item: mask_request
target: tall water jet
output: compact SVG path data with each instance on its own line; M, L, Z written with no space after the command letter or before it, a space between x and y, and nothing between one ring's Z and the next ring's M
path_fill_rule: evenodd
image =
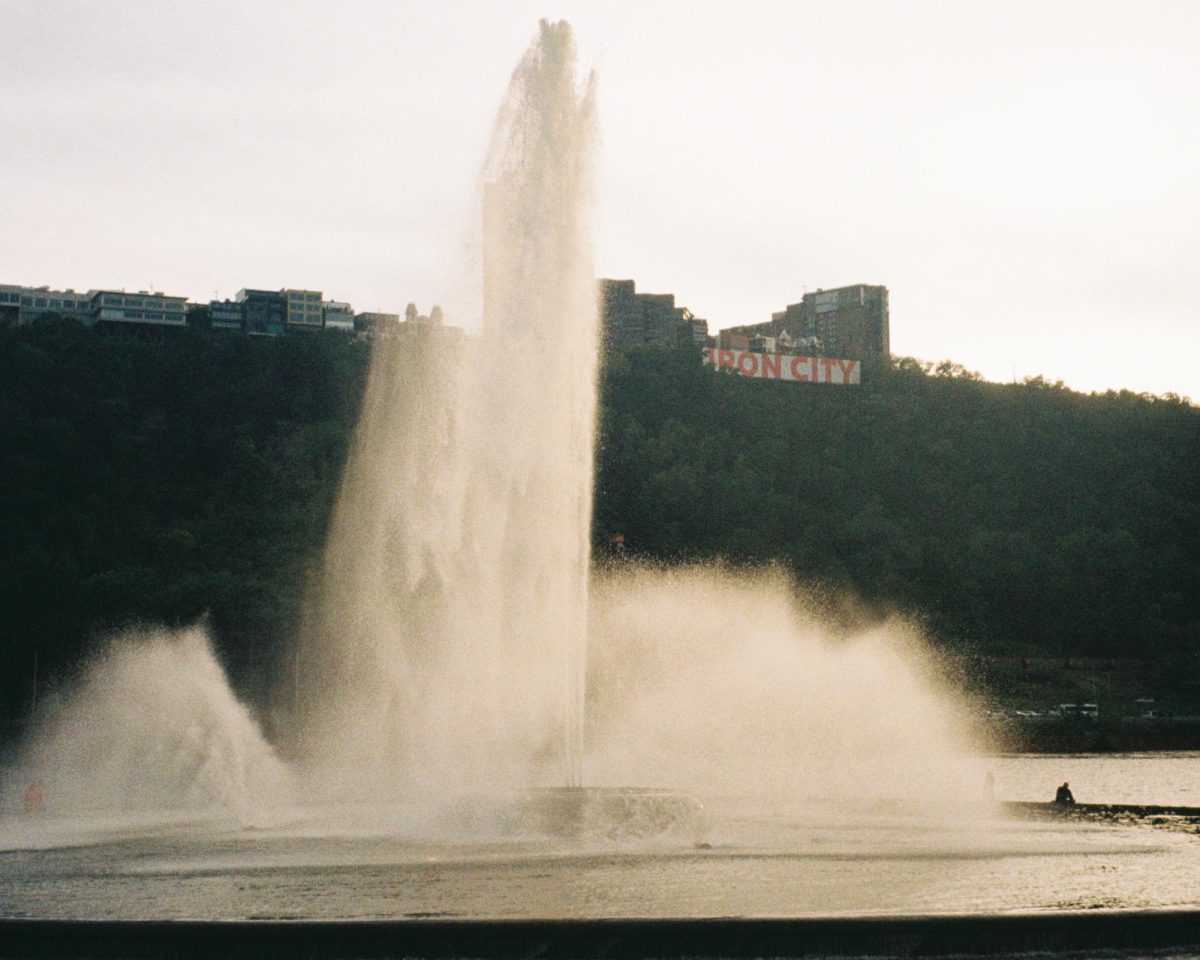
M375 343L364 407L335 513L321 580L309 609L298 661L298 714L304 718L303 751L321 770L315 781L334 784L335 792L433 799L449 792L509 789L582 780L582 725L598 336L589 225L595 133L591 82L576 83L574 44L569 25L542 23L538 37L514 72L483 171L483 335L461 342L433 326L426 337Z
M507 522L525 535L526 545L514 551L523 561L521 575L505 584L507 599L518 601L508 631L538 645L534 631L556 640L561 654L560 677L564 685L566 777L569 786L582 784L583 724L598 334L591 236L592 180L596 136L592 77L577 91L574 41L568 24L541 22L539 39L516 70L495 130L484 174L484 316L486 349L496 360L486 368L484 399L491 417L490 438L504 437L506 449L484 443L487 476L504 481L511 491Z

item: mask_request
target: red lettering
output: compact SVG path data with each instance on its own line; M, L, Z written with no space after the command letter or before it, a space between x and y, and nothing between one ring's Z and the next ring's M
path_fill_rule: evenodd
M743 376L768 379L845 384L857 383L860 369L860 361L832 358L797 356L786 356L775 353L758 354L752 351L741 351L729 349L705 348L705 363L732 370Z
M857 366L858 361L854 360L839 360L835 361L840 369L842 374L842 383L847 384L851 384L851 375Z

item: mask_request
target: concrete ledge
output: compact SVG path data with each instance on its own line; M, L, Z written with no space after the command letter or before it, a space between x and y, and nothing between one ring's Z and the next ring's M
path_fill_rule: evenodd
M847 956L894 957L1151 950L1200 947L1200 910L1075 912L982 916L878 917L854 919L792 919L530 920L464 921L426 920L344 922L266 921L261 922L0 920L0 958L30 960L83 957L104 960L148 958L254 960L265 957L311 958L492 957L717 958Z
M1068 805L1061 805L1050 802L1022 801L1002 801L1002 807L1012 812L1031 812L1067 814L1073 813L1086 814L1129 814L1140 817L1161 816L1171 816L1200 818L1200 807L1182 806L1168 806L1137 804L1111 804L1079 803Z

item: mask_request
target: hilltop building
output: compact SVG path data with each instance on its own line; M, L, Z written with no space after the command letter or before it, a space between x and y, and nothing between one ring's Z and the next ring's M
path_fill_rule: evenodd
M814 354L854 359L890 354L888 290L885 286L857 285L806 293L801 301L773 314L769 322L730 328L721 332L722 346L726 347L726 339L746 337L746 349L773 352ZM766 347L772 341L773 350Z
M399 334L401 319L399 314L374 311L364 311L356 314L354 318L354 329L358 332L370 336Z
M245 326L245 310L244 303L240 301L232 301L227 299L222 301L213 300L209 302L209 309L211 329L229 331L243 331Z
M99 325L106 328L158 326L185 327L187 320L187 298L145 291L134 293L111 290L90 290L82 294L70 289L63 291L53 290L48 287L31 287L12 285L0 285L0 309L4 309L6 318L12 323L15 308L15 325L26 325L44 316L55 315L78 320L90 326Z
M0 328L27 325L47 316L64 316L102 330L137 330L141 332L191 326L223 333L241 333L257 336L280 336L300 332L318 332L329 329L360 336L436 337L445 342L456 342L464 337L462 328L446 325L442 308L435 305L427 315L420 314L415 304L409 304L404 315L381 312L355 313L351 303L324 299L321 291L288 288L277 290L242 288L234 299L190 303L186 298L159 293L92 290L82 293L0 283Z
M187 324L187 298L143 291L133 294L120 291L98 291L93 296L94 324L108 328L151 325L184 328Z
M750 350L750 336L742 332L743 327L732 327L719 331L717 338L717 344L721 349L743 351Z
M695 317L688 308L676 306L674 294L637 293L634 280L600 279L598 297L601 313L602 336L607 346L623 347L654 343L675 345L692 344L702 347L707 345L708 336L707 320Z
M352 306L348 302L332 301L324 301L323 306L323 317L325 329L332 329L350 333L354 333L354 312Z
M890 351L888 292L885 286L857 285L805 294L800 305L790 305L778 315L784 330L797 331L800 338L816 338L829 355L860 359L866 356L888 355Z
M420 314L415 304L409 303L406 308L403 320L398 314L375 312L362 312L355 315L354 327L357 332L368 337L437 338L444 342L464 338L463 328L446 325L443 309L435 304L428 315Z
M211 301L209 305L213 329L238 330L257 335L282 335L288 332L318 332L328 327L346 332L354 332L354 311L349 303L337 301L325 301L321 292L286 288L278 291L247 289L240 291L235 301Z
M53 290L46 286L34 287L0 284L0 308L14 325L25 325L44 315L53 314L75 318L90 325L94 322L93 299L98 291L91 290L86 293L78 293L70 289L63 291Z
M288 330L307 331L318 331L323 329L324 317L322 293L318 291L286 289L281 291L286 301L286 322Z
M247 334L265 336L279 336L285 334L287 327L287 299L283 292L243 288L237 295L237 302L242 305L243 315L243 329Z

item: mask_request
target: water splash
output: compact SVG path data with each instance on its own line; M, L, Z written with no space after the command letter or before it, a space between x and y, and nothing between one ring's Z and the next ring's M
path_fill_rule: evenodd
M546 23L513 74L483 173L484 333L467 344L434 333L420 343L376 342L361 422L334 517L323 581L307 619L301 657L304 734L300 751L314 767L314 780L343 792L426 798L461 791L519 789L538 783L582 782L582 727L598 338L589 222L595 138L592 84L577 85L573 39L568 25Z
M248 709L235 698L202 626L181 631L135 630L120 635L89 663L77 682L44 705L33 733L26 741L11 782L23 791L31 781L44 783L45 808L52 813L88 813L105 810L201 810L221 812L245 822L291 795L291 777L264 739ZM4 807L20 809L17 797L7 797Z
M970 742L971 720L943 683L918 632L901 622L888 623L849 637L837 636L806 604L796 582L778 570L735 571L717 566L690 566L664 570L631 565L598 578L593 590L589 679L589 769L596 782L667 786L704 795L806 802L812 800L937 799L960 801L978 796L978 785L964 760Z

